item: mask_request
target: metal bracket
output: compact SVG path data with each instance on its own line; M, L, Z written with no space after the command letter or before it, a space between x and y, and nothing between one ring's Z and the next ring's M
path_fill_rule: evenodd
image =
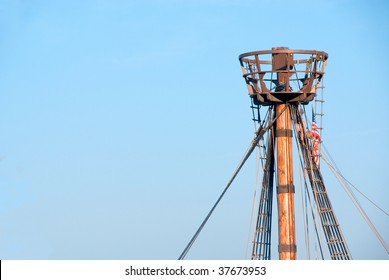
M278 185L277 188L277 194L284 193L295 193L295 186L292 184L288 184L284 185Z
M278 245L278 252L280 253L287 252L291 252L295 253L297 252L297 248L296 244L282 244Z
M293 135L293 133L291 129L276 129L275 132L275 136L278 137L292 137Z

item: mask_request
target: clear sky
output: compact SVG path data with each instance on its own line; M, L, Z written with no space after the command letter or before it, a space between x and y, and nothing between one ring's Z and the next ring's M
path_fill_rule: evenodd
M270 49L275 46L286 46L292 49L313 49L327 51L329 57L325 80L325 109L323 141L347 179L388 212L389 208L388 157L389 121L388 104L389 2L384 0L277 1L263 0L145 0L137 1L115 0L0 0L0 259L176 259L179 255L225 186L253 137L250 103L238 60L239 53ZM189 259L245 259L255 181L255 158L249 161L217 209L188 255ZM388 255L366 225L341 188L323 171L331 199L354 259L388 259ZM388 243L389 239L389 218L358 196L372 220Z

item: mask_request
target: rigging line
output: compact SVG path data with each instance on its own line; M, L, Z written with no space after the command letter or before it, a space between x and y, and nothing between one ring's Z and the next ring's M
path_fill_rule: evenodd
M236 177L241 169L256 147L258 143L268 129L270 129L278 118L284 112L288 106L285 106L278 116L276 116L269 122L268 126L264 129L262 125L261 125L256 132L256 136L253 138L252 142L249 147L247 152L242 159L232 177L212 208L190 241L178 259L179 260L183 260L195 241L208 220L225 194ZM271 115L268 116L271 118Z
M305 106L301 113L296 109L294 112L294 116L296 120L296 125L300 125L300 128L304 128L301 131L301 136L298 141L299 145L297 145L300 153L302 153L302 158L299 160L304 160L305 171L304 176L305 174L304 180L305 179L306 188L311 209L311 212L314 224L317 241L319 246L322 259L324 259L321 245L323 236L319 234L316 220L312 204L307 185L307 175L309 178L312 189L311 189L313 196L317 212L318 212L320 224L323 226L324 219L327 217L323 217L320 213L320 204L325 203L329 203L329 201L323 201L323 197L314 193L320 191L317 186L315 182L317 181L316 177L316 173L314 174L312 157L310 156L309 147L309 142L306 134L305 121L307 121ZM328 234L324 228L320 233L325 234L327 245L329 240L327 240ZM331 248L333 247L329 246L330 252L332 256ZM304 113L305 119L300 115Z
M303 176L301 170L303 170L303 166L302 168L300 161L299 163L299 173L298 171L299 177L299 184L300 192L301 208L304 224L304 232L305 246L307 259L310 259L310 246L309 239L308 220L308 215L307 210L306 196L304 200L305 189L304 191L303 187L302 178Z
M248 259L248 247L250 242L250 238L252 231L252 225L254 221L255 204L256 205L257 204L256 197L256 190L259 189L260 191L259 182L259 172L260 166L261 164L263 168L263 161L262 163L261 159L266 156L266 150L262 156L262 149L261 151L262 146L258 146L257 153L255 180L255 187L254 194L253 203L250 221L250 225L248 237L246 245L246 259ZM256 230L254 230L254 234L253 247L255 246L254 241L255 243L255 234ZM253 253L252 254L250 258L252 259ZM259 198L260 202L261 198ZM265 145L265 143L262 144Z
M322 245L322 237L320 236L314 211L313 205L311 199L307 182L307 177L306 173L308 169L305 165L304 159L307 160L302 152L302 148L303 143L297 137L298 134L301 137L299 133L305 133L305 125L304 120L301 116L297 106L292 112L294 133L297 144L298 143L297 147L299 155L300 165L304 170L304 181L306 193L310 207L312 219L314 226L315 231L315 235L317 242L315 242L316 254L318 258L317 248L317 244L319 248L322 260L324 260ZM298 126L302 129L300 132L297 126ZM305 114L305 107L303 107L303 111ZM305 134L303 137L305 138Z
M323 157L324 161L327 163L331 170L332 170L344 189L346 193L350 198L354 205L360 213L363 218L377 238L381 243L385 250L389 253L389 245L388 245L383 237L378 230L371 221L367 214L359 202L349 186L345 180L344 179L343 181L341 176L335 172L334 167L329 163L325 157Z
M255 210L256 198L256 190L254 190L253 203L251 214L250 223L249 231L246 245L246 259L248 259L248 249L250 241L250 237L252 229L252 226L254 218L253 218Z
M254 238L252 254L252 259L269 260L271 252L270 247L271 221L270 221L272 214L272 199L274 163L273 152L273 147L272 140L274 140L273 133L270 132L274 129L270 129L268 132L267 142L268 142L266 161L265 165L263 167L263 176L261 192L258 206L258 210L256 220L256 229L254 232Z
M320 217L321 222L332 259L347 259L351 258L347 245L344 240L344 237L341 231L330 201L320 172L317 168L314 162L308 161L307 162L311 169L311 173L309 173L309 178L311 182L312 187ZM306 152L306 159L313 160L308 149ZM335 237L338 242L333 242ZM313 174L312 172L312 168L315 167Z
M250 98L251 100L252 117L252 119L254 123L254 129L257 130L257 125L256 125L257 123L254 108L255 110L254 105L253 98ZM260 123L260 121L257 122Z
M314 230L316 239L315 246L316 257L318 260L319 256L318 249L319 249L321 259L324 260L324 255L323 250L322 243L325 243L323 235L323 231L319 232L317 224L322 221L318 222L315 213L308 187L307 178L308 167L305 166L305 162L310 162L310 166L312 163L311 159L306 154L302 153L303 145L308 145L308 143L303 143L303 139L297 139L298 130L296 126L299 125L302 130L303 135L302 137L305 141L306 139L305 133L308 128L307 123L306 105L299 109L298 106L293 113L294 113L295 123L294 121L295 136L298 150L300 157L300 165L303 169L304 173L305 195L307 200L308 200L311 212L312 220L314 226ZM312 193L314 197L316 202L315 195ZM318 211L319 217L320 215Z
M264 160L267 156L266 143L264 139L261 139L258 144L260 156L261 158L257 160L260 161L262 168L264 165ZM270 106L268 110L266 111L264 120L261 125L263 125L264 124L266 120L270 119L270 115L272 116L274 113L274 106ZM260 145L261 141L263 145L261 147ZM258 176L259 172L259 170L257 174ZM259 168L259 165L256 167ZM258 177L257 175L257 179L258 181Z
M257 188L259 189L259 172L260 164L263 165L261 161L262 156L263 158L260 144L260 142L257 150L256 148L256 155L257 153L256 160L257 158L256 163L255 184L253 201L252 210L251 214L249 231L246 246L246 259L249 259L248 252L249 248L250 238L252 231L254 218L255 206L257 202L256 200L256 196ZM252 257L251 255L250 259ZM255 242L254 240L253 243Z
M341 176L343 180L344 180L359 193L373 205L379 210L383 212L386 216L389 216L389 214L383 209L379 206L363 193L348 180L346 179L340 171L339 169L334 162L333 158L331 156L326 148L324 144L323 145L324 151L327 155L329 160L333 165L335 172L337 172L339 176Z
M299 183L301 198L300 196L301 202L301 208L303 216L304 226L304 234L306 253L307 259L311 259L310 254L309 230L308 225L308 216L307 199L305 189L303 189L303 177L302 170L304 170L303 166L302 165L301 160L298 161L300 167L298 172L299 176ZM294 138L295 136L296 143L298 143L298 139L297 138L296 133L294 133ZM300 155L301 156L299 148L298 149L298 155L300 159ZM304 181L305 183L305 179L304 177Z

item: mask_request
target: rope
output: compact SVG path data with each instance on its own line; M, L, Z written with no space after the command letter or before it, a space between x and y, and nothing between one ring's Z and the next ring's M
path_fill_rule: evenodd
M265 129L261 125L256 132L256 136L253 138L252 142L244 156L233 174L232 178L230 180L212 208L211 209L206 217L200 226L179 257L178 260L183 260L187 254L200 233L219 203L227 191L238 174L245 163L252 153L256 147L258 143L268 129L271 128L280 115L285 111L288 106L285 106L278 116L273 119L269 123Z
M254 191L253 202L251 214L250 223L249 231L247 239L246 248L246 259L249 259L248 252L249 249L248 249L250 241L250 237L252 229L253 218L255 210L256 198L256 190Z
M317 249L317 245L318 245L320 253L321 258L323 261L324 257L323 252L322 243L319 232L313 206L310 195L307 181L307 177L304 171L309 169L304 165L304 161L308 163L308 160L302 152L302 147L299 145L297 145L297 149L299 154L299 160L300 166L303 171L304 177L303 175L304 180L305 192L305 204L308 200L310 208L316 240L317 241L315 245L316 251L316 256L318 257ZM297 144L301 140L297 138L300 132L296 125L299 125L303 132L305 130L305 124L303 119L298 117L299 112L297 107L295 110L292 110L292 116L295 121L293 121L294 136ZM308 210L306 214L308 215ZM305 114L305 107L304 112Z
M316 208L319 214L320 220L330 253L332 259L347 259L351 258L351 254L350 254L339 226L339 224L334 213L320 172L317 168L313 161L308 139L302 124L303 122L296 106L292 112L292 117L296 124L295 128L298 135L299 142L299 152L302 152L305 166L308 173L316 206Z
M328 162L329 160L332 164L335 171L336 172L337 172L339 176L341 176L344 181L346 182L352 187L366 199L374 206L380 211L386 215L387 216L389 216L389 214L383 209L379 206L363 193L349 181L341 174L339 169L336 165L333 159L324 145L323 143L324 152L328 158Z
M352 191L349 185L347 180L344 179L344 177L339 170L332 165L329 161L326 155L327 154L323 154L323 160L327 163L331 170L334 174L345 191L363 218L374 234L380 242L388 254L389 254L389 246L383 237L378 230L371 221L367 214L361 205Z
M299 173L299 185L301 197L300 196L301 202L301 208L304 224L304 230L305 246L307 259L311 259L310 256L310 246L309 237L308 216L307 199L307 195L306 193L304 188L303 190L303 174L302 170L304 170L300 159L299 164L299 168L300 166ZM296 138L296 133L294 133L294 134ZM304 182L306 183L305 179L304 177ZM300 150L299 152L299 157L300 155Z
M256 222L256 227L252 251L252 259L266 260L270 259L271 255L271 235L272 200L273 186L274 164L274 137L273 133L268 132L268 143L266 155L266 162L263 168L263 177L260 197L259 200L258 210Z

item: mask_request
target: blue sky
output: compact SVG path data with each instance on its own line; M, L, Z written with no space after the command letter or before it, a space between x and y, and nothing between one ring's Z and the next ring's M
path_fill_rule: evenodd
M323 141L346 178L388 212L389 202L387 170L389 128L387 107L389 96L386 56L389 50L389 2L381 0L361 1L352 0L308 1L160 0L126 1L122 0L50 1L0 0L0 259L176 259L184 248L224 187L253 137L250 103L238 60L239 54L250 51L270 49L275 46L286 46L292 49L315 49L328 52L329 57L325 80L325 111ZM246 165L187 256L193 259L244 259L255 183L255 158ZM343 192L323 169L332 202L353 255L355 259L389 259L387 255ZM389 218L360 198L371 218L388 242L389 238Z

